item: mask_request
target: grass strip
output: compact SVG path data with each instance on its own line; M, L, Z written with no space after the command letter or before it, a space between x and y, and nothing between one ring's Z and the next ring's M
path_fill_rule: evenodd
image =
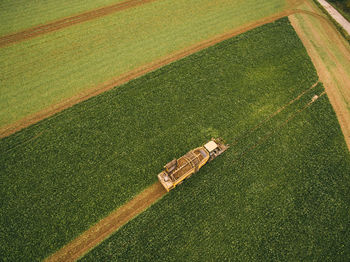
M0 48L0 124L2 128L63 102L73 97L102 86L107 82L131 71L185 49L206 40L243 26L247 24L282 11L285 7L285 0L270 0L261 2L256 0L241 1L219 0L214 3L209 0L192 1L184 0L173 1L169 0L162 0L150 3L77 25L12 45Z

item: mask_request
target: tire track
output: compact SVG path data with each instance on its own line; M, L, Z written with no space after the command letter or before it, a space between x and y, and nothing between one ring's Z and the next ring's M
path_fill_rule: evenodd
M108 15L121 11L142 5L148 3L153 2L158 0L127 0L127 1L104 7L90 11L73 16L64 18L50 23L34 27L12 34L7 35L0 37L0 48L35 37L52 32L77 24L92 20Z
M121 227L149 207L167 193L163 186L158 182L155 183L133 198L133 199L114 211L109 215L97 223L79 236L61 249L44 260L47 262L56 262L60 261L65 262L75 261L81 257L115 232Z

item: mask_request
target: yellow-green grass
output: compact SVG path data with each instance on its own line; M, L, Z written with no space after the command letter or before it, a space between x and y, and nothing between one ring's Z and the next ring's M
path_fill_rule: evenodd
M163 0L144 5L59 31L0 49L0 127L8 125L88 89L95 87L105 81L204 40L283 10L286 5L285 0L277 0L259 1L255 0L241 1L219 0L214 3L210 0L191 1L185 0L174 1L168 0Z
M125 1L126 0L92 0L78 1L64 0L60 1L54 0L37 1L31 0L2 0L0 3L0 36L1 36L16 32L35 26L70 16L97 8Z

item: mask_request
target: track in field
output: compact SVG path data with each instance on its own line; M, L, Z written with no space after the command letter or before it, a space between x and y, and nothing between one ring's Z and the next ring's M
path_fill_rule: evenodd
M45 260L47 262L61 261L64 262L75 261L81 257L120 228L122 226L135 217L167 193L161 184L157 182L146 189L127 203L116 210L93 226L60 250Z
M61 262L75 261L84 255L115 232L121 227L134 218L166 194L167 192L159 182L156 182L124 205L114 211L105 218L101 220L93 226L71 242L46 259L45 262ZM253 150L267 140L290 121L315 102L311 101L295 112L280 125L260 139L252 146L239 155L235 162L240 160L249 152ZM259 125L245 132L243 132L245 135L240 137L241 142L243 137L253 132L259 127L267 122L280 113L290 105L301 99L306 94L314 88L319 82L318 80L316 83L283 106L259 123ZM239 142L236 138L235 145ZM318 96L324 96L324 92Z
M7 35L0 37L0 48L6 46L38 36L59 30L73 25L88 21L108 15L112 14L116 12L128 9L148 3L156 1L157 0L127 0L127 1L97 9L59 20L46 24L38 26L19 32L12 34Z

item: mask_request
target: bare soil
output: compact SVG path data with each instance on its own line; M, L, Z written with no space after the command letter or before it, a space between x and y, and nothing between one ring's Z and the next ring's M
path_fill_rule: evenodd
M332 24L321 19L320 20L321 29L316 28L313 24L310 16L304 15L305 10L302 15L304 25L310 30L307 34L301 25L301 21L294 15L288 16L299 37L302 41L315 66L320 79L324 84L326 92L335 111L347 144L349 150L350 152L350 113L348 107L350 103L350 88L349 90L350 76L344 67L344 66L337 58L333 50L327 43L325 37L330 38L333 46L334 44L344 57L350 62L350 49L344 41L339 33ZM326 54L335 66L331 66L322 55ZM307 2L307 6L314 11L317 12L314 6Z
M88 21L108 15L112 14L116 12L132 8L137 6L156 1L157 0L128 0L123 2L108 6L93 10L76 15L68 17L46 24L30 28L23 31L12 34L7 35L0 37L0 48L18 42L38 36L59 30L73 25Z
M166 194L166 191L161 184L157 182L146 189L127 203L113 212L105 218L100 221L71 242L45 260L45 261L50 262L65 261L63 262L75 261L81 257L91 249L107 238L130 220L134 218L143 211L150 206L164 195Z

